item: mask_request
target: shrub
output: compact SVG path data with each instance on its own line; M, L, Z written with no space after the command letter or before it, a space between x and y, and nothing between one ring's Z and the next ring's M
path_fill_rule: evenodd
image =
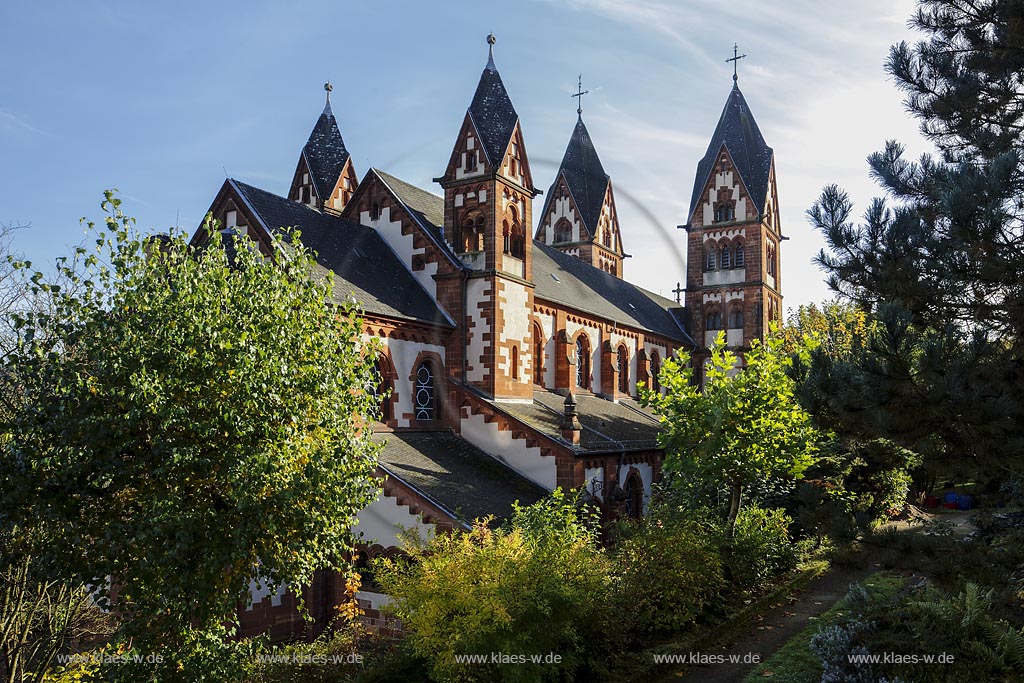
M595 534L577 517L576 505L559 494L528 508L518 508L508 528L490 529L486 520L478 520L471 530L437 535L424 544L407 544L411 561L383 559L376 563L378 582L392 598L390 610L403 621L411 650L428 661L435 681L529 681L560 680L571 677L587 658L586 646L596 643L604 628L604 614L611 585L607 558L596 542ZM526 662L490 662L468 664L457 661L463 655L490 655L494 653L528 657ZM531 656L559 655L559 663L530 661Z
M745 590L758 588L776 576L795 567L798 560L797 547L791 542L788 531L791 520L781 509L770 509L748 506L740 510L732 539L724 537L722 541L730 578L733 583Z
M687 523L669 518L659 519L650 518L627 527L614 553L615 570L618 580L618 612L625 617L630 631L636 634L677 631L694 623L709 606L719 601L724 585L721 561L714 543L714 534L697 523Z

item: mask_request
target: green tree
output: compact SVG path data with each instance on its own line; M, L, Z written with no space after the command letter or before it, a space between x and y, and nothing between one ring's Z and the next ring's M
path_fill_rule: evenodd
M429 661L435 681L528 681L571 680L573 673L587 662L588 654L605 654L597 644L608 637L608 600L612 590L608 558L598 545L597 532L588 519L581 519L575 502L557 490L550 497L529 507L516 507L512 519L503 528L489 529L486 520L477 520L471 530L436 535L424 543L410 537L404 545L408 558L378 560L377 579L392 600L391 608L409 630L408 641L416 654ZM527 658L523 661L492 661L491 653ZM482 655L485 661L467 664L458 660L464 655ZM558 662L543 659L550 655L558 655Z
M937 438L936 452L978 458L1000 464L1024 452L1024 408L1020 388L1024 383L1024 206L1024 94L1024 6L1017 0L921 0L910 25L924 35L914 46L904 42L891 49L886 69L907 96L906 105L938 152L915 161L905 158L903 146L892 140L869 158L870 172L889 197L872 201L860 225L851 221L852 205L844 191L829 185L809 212L811 222L823 232L829 248L817 257L835 291L877 317L882 327L867 347L850 362L824 362L814 377L835 412L870 436L888 437L926 454L921 442Z
M664 392L641 391L641 402L659 415L663 428L661 442L667 450L664 469L669 478L694 476L728 486L730 493L730 504L727 520L727 536L732 536L745 491L755 482L782 476L798 477L814 460L817 435L809 415L799 404L794 396L795 383L785 370L793 361L782 349L782 340L773 334L765 342L755 341L750 350L744 354L742 371L737 355L725 348L724 334L720 334L711 349L705 372L705 383L702 388L695 383L689 357L685 354L665 361L659 377Z
M49 541L43 558L53 576L94 587L102 606L115 597L125 636L144 652L210 641L199 633L224 634L221 625L248 596L249 583L259 577L274 584L305 585L316 569L335 565L348 546L354 514L371 502L379 490L373 475L377 451L364 424L375 403L365 388L371 384L374 347L360 344L360 318L351 307L330 305L330 282L315 275L314 261L295 233L287 233L267 259L241 239L226 243L212 224L207 226L213 240L204 248L191 248L182 234L160 239L139 237L111 192L104 201L105 227L87 224L95 245L57 263L63 288L37 272L31 276L32 294L48 297L49 306L14 318L19 343L7 360L3 380L21 382L20 400L4 420L0 465L0 523L5 529L20 524L43 529Z

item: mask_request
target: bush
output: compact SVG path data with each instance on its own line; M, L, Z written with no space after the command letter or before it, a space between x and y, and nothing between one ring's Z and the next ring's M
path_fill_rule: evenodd
M723 553L727 559L729 579L742 590L747 590L759 588L778 575L795 567L798 560L797 547L791 542L788 531L792 520L781 509L766 509L753 506L748 506L740 509L732 539L723 538Z
M627 621L628 628L634 635L677 631L693 624L708 607L719 601L725 584L721 561L714 543L714 533L696 523L686 523L671 519L649 519L628 526L614 553L615 570L618 580L618 611Z
M528 508L517 507L509 527L495 530L488 527L487 520L478 520L470 531L437 535L424 544L407 544L410 560L382 559L376 563L378 582L392 599L390 610L404 622L411 650L428 661L435 681L540 681L569 679L587 658L587 646L595 646L605 629L605 616L611 587L608 560L598 545L595 532L580 519L575 504L557 491L551 498ZM490 662L491 653L528 657L526 662ZM457 661L463 655L484 655L487 662L470 664ZM559 662L535 662L528 659L532 656L558 655Z

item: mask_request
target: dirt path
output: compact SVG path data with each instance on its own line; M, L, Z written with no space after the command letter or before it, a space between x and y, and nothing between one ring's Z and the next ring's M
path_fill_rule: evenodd
M790 600L778 607L774 608L752 621L749 630L740 634L733 643L700 653L704 658L724 655L724 663L715 663L691 666L684 676L667 679L686 683L740 683L745 676L760 663L765 661L788 641L806 627L811 618L821 615L846 594L851 583L862 581L877 571L877 566L869 565L864 568L835 569L809 583L801 590L795 591ZM756 662L750 661L752 654L758 657ZM727 663L734 657L738 663Z
M765 613L754 621L746 632L741 633L732 643L697 654L713 657L724 655L724 662L736 657L737 663L715 663L690 666L683 676L666 678L684 683L740 683L747 674L760 663L765 661L808 625L811 619L820 615L845 596L851 583L863 581L881 568L870 559L863 568L850 568L834 569L807 584L805 588L794 593L790 601ZM948 520L959 535L967 534L973 527L969 512L929 513L913 509L911 515L916 521L904 520L894 521L889 524L903 532L922 532L921 523L937 518ZM758 655L758 662L751 662L749 655Z

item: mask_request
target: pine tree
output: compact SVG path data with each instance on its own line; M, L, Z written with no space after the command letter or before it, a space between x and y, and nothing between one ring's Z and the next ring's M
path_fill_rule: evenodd
M906 158L903 146L892 140L868 159L871 174L888 196L873 200L859 225L851 221L852 203L840 188L829 185L807 214L830 246L817 257L834 291L878 317L881 326L853 363L820 358L811 377L820 396L827 396L832 409L857 431L896 438L924 451L924 441L935 450L978 457L1020 455L1024 342L1024 3L1019 0L922 0L909 24L925 37L913 46L903 41L891 49L886 70L905 93L907 110L919 120L923 134L937 149L915 161Z

